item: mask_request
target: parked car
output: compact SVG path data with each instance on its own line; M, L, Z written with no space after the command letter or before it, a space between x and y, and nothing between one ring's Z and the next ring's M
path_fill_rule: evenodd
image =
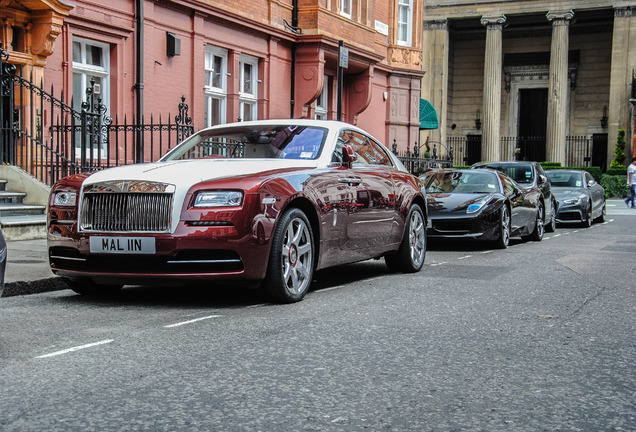
M1 297L4 289L5 281L5 273L7 258L7 245L1 229L0 230L0 297Z
M50 196L48 244L52 272L65 278L70 288L82 294L118 290L124 284L183 283L187 281L239 280L261 285L277 302L293 302L301 300L309 288L314 270L383 256L391 271L419 272L425 259L427 214L423 185L419 179L408 172L397 158L373 137L359 128L342 122L306 120L271 120L220 125L200 131L177 146L157 162L112 168L91 174L78 174L61 180L54 185Z
M552 190L557 200L557 205L556 220L560 223L579 223L586 227L590 227L593 221L604 222L606 217L606 206L605 191L603 187L595 181L591 174L585 171L579 170L548 170L547 175L551 183Z
M510 237L519 236L539 241L543 238L544 233L542 199L540 189L533 187L523 188L501 171L486 169L447 169L428 172L422 176L426 189L429 220L428 237L433 238L456 238L494 241L498 248L508 248Z
M524 188L538 188L542 194L542 204L545 212L544 217L545 232L553 232L556 228L556 209L557 205L556 200L551 190L551 186L543 167L537 162L515 161L507 161L505 162L482 162L473 164L472 168L487 168L496 169L502 171Z

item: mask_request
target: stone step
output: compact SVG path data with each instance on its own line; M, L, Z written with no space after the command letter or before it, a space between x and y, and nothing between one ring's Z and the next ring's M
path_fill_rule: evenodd
M46 214L35 214L13 215L7 216L3 214L0 220L4 237L7 241L26 240L39 239L46 238L47 226Z
M46 210L46 206L38 205L33 205L10 203L2 203L0 206L0 223L5 216L35 215L44 215Z
M22 204L23 200L27 193L19 192L8 192L4 190L0 190L0 204Z

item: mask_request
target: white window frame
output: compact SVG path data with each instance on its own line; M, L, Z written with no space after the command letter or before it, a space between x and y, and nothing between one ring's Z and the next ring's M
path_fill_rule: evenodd
M397 27L397 44L403 46L412 46L413 22L413 4L414 0L398 0ZM406 11L406 21L401 21L402 16L404 11ZM405 34L405 38L402 37L403 30Z
M110 45L106 43L79 37L73 37L72 42L72 52L71 50L73 90L77 88L81 89L80 94L73 94L73 108L77 110L81 110L81 104L86 101L86 91L90 84L91 77L98 77L101 79L99 86L95 86L94 90L95 104L99 98L102 104L106 107L106 113L110 112ZM101 48L102 52L102 66L97 66L86 63L86 49L89 45ZM108 158L106 143L104 139L100 151L101 158ZM74 56L75 46L76 42L80 44L80 61L75 61ZM99 152L95 148L93 157L97 157ZM75 144L78 149L80 145L78 140ZM79 76L79 83L76 83L76 76Z
M352 18L353 4L353 0L340 0L340 13L341 15L350 19Z
M259 88L258 67L258 58L245 54L241 54L240 59L239 88L239 114L242 121L246 121L243 117L246 107L250 112L250 120L258 120L258 92ZM251 67L251 91L247 92L245 91L245 70L246 66Z
M325 74L323 82L323 87L321 93L315 101L315 120L324 120L328 119L328 107L329 87L328 85L329 81L329 77Z
M213 100L219 100L219 111L218 116L220 125L226 123L227 101L227 78L228 56L228 50L211 45L207 45L205 49L205 75L207 79L204 86L205 108L205 127L212 126L213 110ZM217 71L214 70L214 61L215 57L221 58L221 69L218 73L220 77L220 86L214 86L214 76Z
M75 100L85 101L86 94L85 91L90 84L90 80L87 76L99 76L102 80L99 92L99 97L104 105L109 109L110 95L110 44L99 42L89 39L74 37L73 44L78 43L81 45L81 61L77 62L73 59L73 74L81 74L81 87L83 91L81 95L73 95ZM101 48L103 55L103 66L90 65L86 63L86 46L95 46Z

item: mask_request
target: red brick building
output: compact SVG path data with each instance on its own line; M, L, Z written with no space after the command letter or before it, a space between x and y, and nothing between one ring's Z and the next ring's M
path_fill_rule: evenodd
M45 89L52 85L78 108L91 79L97 83L95 90L113 117L135 116L173 112L184 95L196 130L209 125L243 120L298 117L336 119L338 115L338 88L342 87L341 119L368 130L390 146L395 138L401 149L418 140L420 87L422 75L422 0L109 0L74 0L73 5L59 0L0 0L2 23L0 37L12 63L20 66L25 77L33 73L34 81L43 80ZM348 50L348 64L339 79L339 42Z

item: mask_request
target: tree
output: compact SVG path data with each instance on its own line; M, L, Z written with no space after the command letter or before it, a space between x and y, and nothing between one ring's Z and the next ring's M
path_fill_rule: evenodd
M626 158L625 149L626 142L625 141L625 129L619 129L616 143L614 151L614 158L611 163L610 168L625 168L624 162Z

